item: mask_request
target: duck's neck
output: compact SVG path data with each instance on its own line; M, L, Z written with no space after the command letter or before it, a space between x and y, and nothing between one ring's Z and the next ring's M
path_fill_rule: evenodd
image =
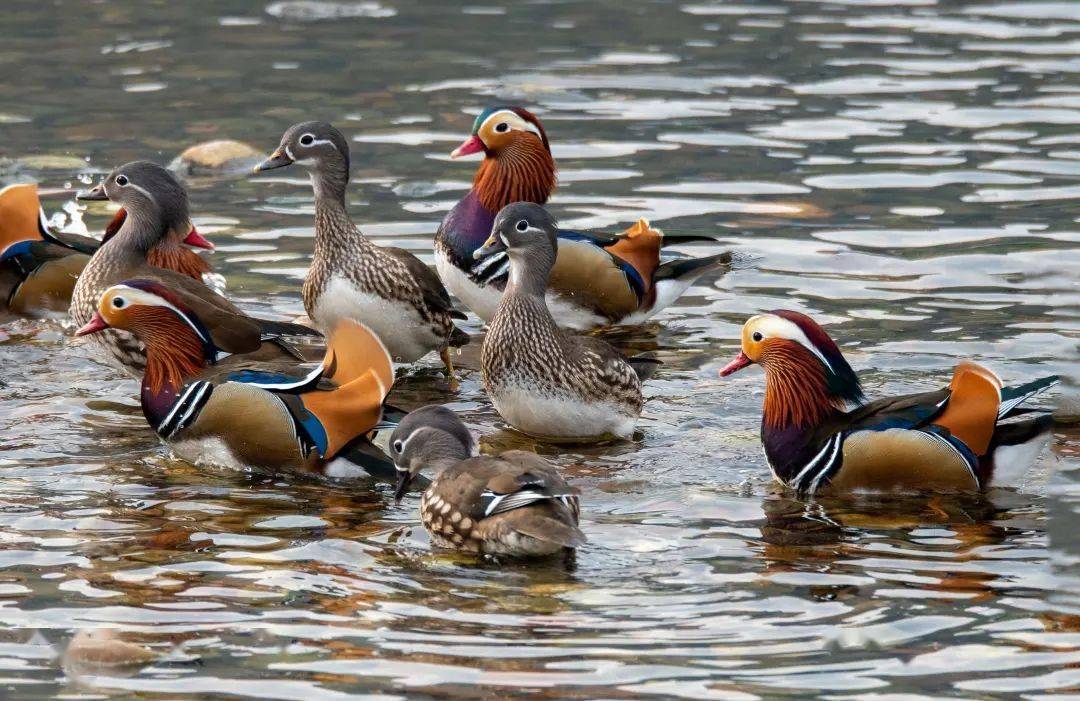
M167 236L168 225L157 210L137 208L128 211L116 233L104 243L101 250L110 255L128 255L145 261L153 247Z
M555 255L553 251L538 249L531 249L524 251L513 251L508 253L510 260L510 274L504 294L522 297L539 298L543 303L551 272L555 262Z
M205 369L208 363L206 346L193 330L178 319L155 318L139 326L139 335L146 347L146 365L141 388L141 401L145 417L156 428L169 412L185 384Z
M512 142L495 156L486 156L477 171L472 189L483 206L493 214L512 203L523 201L544 205L550 197L556 187L556 167L550 152L534 139Z
M845 402L830 392L825 371L820 362L801 353L769 353L763 364L766 376L766 386L763 419L763 427L769 429L795 429L804 431L814 427L844 408Z
M348 213L345 202L346 189L348 180L346 173L328 172L311 173L315 199L315 257L331 256L335 250L345 250L359 246L364 247L373 245L357 228Z

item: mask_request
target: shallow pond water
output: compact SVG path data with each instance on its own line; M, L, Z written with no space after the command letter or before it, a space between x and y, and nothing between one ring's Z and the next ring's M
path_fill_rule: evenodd
M494 449L527 445L558 462L583 493L586 545L572 563L496 564L431 550L413 498L396 507L385 488L199 469L171 459L147 430L135 401L136 384L92 360L59 323L18 321L0 325L0 696L7 698L584 698L827 699L1040 698L1080 688L1080 489L1076 429L1064 427L1022 488L975 497L868 498L804 503L770 483L757 438L763 380L755 370L721 382L715 371L735 352L740 322L761 309L805 310L829 326L874 396L939 385L959 358L982 358L1009 380L1076 370L1080 160L1080 4L1069 2L806 1L781 3L539 2L461 6L415 0L238 2L17 2L5 4L0 87L0 182L39 180L56 225L101 230L105 208L76 212L66 192L135 157L167 162L191 143L228 136L269 152L287 125L310 117L332 120L353 140L352 214L369 234L427 256L438 220L467 187L476 164L448 160L479 109L494 102L521 103L543 115L562 173L553 209L568 224L612 230L644 216L666 230L716 235L717 242L680 245L684 254L733 248L755 258L755 265L703 283L651 324L608 335L625 349L656 350L666 364L649 387L639 441L570 451L528 443L503 430L479 386L477 321L460 392L451 395L432 360L405 373L392 398L401 406L447 401ZM262 314L295 315L312 241L311 192L303 174L192 180L195 223L219 245L212 260L240 304ZM170 654L157 664L129 669L79 669L59 655L77 629L105 629Z

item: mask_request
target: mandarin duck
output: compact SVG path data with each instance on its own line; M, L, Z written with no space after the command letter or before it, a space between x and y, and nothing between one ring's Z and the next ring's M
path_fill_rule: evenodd
M488 237L496 214L504 207L519 200L544 205L556 187L556 169L545 130L533 114L520 107L492 107L481 113L475 120L471 136L450 155L454 158L483 151L484 155L469 193L448 212L435 235L435 265L446 287L485 322L493 319L507 281L509 266L505 256L497 255L478 263L471 254ZM665 236L643 219L620 235L607 236L560 229L558 254L547 292L548 305L562 327L583 330L610 325L640 323L668 306L704 274L717 269L730 270L732 255L727 252L701 258L684 258L660 263L660 248Z
M120 166L88 192L79 193L78 198L90 201L108 199L120 205L127 213L117 231L90 259L75 285L69 313L78 326L89 322L105 289L125 279L144 278L157 280L167 287L179 289L199 297L217 313L204 315L204 324L237 324L235 348L228 351L253 354L255 358L299 357L282 336L319 335L315 331L301 325L247 317L243 312L204 284L182 273L153 266L149 260L150 253L172 229L190 230L187 193L175 176L168 170L154 163L138 161ZM112 363L134 375L141 375L146 362L142 345L129 334L111 328L92 337L98 350Z
M114 234L122 222L123 210L111 221L102 241L83 236L53 232L47 224L38 195L37 184L15 184L0 190L0 308L23 316L67 311L78 276L97 249ZM202 257L181 244L213 249L212 245L192 227L185 235L175 230L151 249L150 258L156 265L182 272L199 280L211 269Z
M219 293L223 293L225 286L224 277L213 272L212 266L207 259L194 251L190 247L214 251L214 245L199 232L193 223L189 223L185 226L174 227L159 243L151 249L147 257L148 261L152 266L176 271L203 282ZM120 208L107 225L100 243L105 244L118 233L127 217L126 209Z
M76 331L77 336L95 335L111 328L131 332L146 347L146 363L141 385L141 406L147 422L176 455L191 462L241 469L285 470L337 474L337 467L331 464L338 455L368 468L370 464L365 435L379 425L383 402L393 382L393 369L387 352L372 332L357 322L342 321L328 333L325 361L313 370L288 361L258 362L233 354L235 330L210 323L203 313L216 314L219 310L188 290L166 287L159 279L132 279L106 288L88 322ZM252 319L238 319L238 324L246 323L257 338L258 328ZM383 478L392 475L393 467L384 462Z
M1005 387L996 373L968 360L957 365L948 388L866 402L859 379L835 343L818 324L804 314L782 310L751 317L742 328L741 353L719 372L725 377L754 362L763 367L766 385L761 436L767 461L776 480L804 494L858 490L971 491L986 489L990 485L1015 481L1028 469L1049 437L1052 419L1046 414L1027 419L1006 421L1026 411L1018 405L1056 384L1058 377L1045 377L1017 387Z
M389 451L398 472L396 496L399 501L419 473L426 469L435 477L422 495L420 505L421 521L437 547L487 554L517 557L532 557L558 554L581 545L587 541L579 526L579 490L568 485L553 466L535 454L523 451L508 451L497 457L480 456L473 436L454 412L442 406L426 406L409 413L395 429L391 437Z
M296 164L306 167L313 183L315 202L315 243L312 263L303 284L303 300L308 315L320 329L332 329L341 318L362 321L379 336L396 362L411 363L434 350L439 352L453 384L453 368L448 349L465 345L470 338L453 323L467 317L454 309L447 291L436 274L413 254L403 249L376 245L357 228L347 211L345 197L350 175L350 153L347 141L337 129L326 122L297 123L285 132L277 149L254 170L260 172Z
M650 375L658 363L650 357L625 358L600 338L576 336L558 327L544 299L549 277L556 260L558 245L557 226L551 215L539 205L521 202L507 206L497 215L490 238L474 254L479 261L504 252L510 261L509 280L480 352L484 386L498 412L509 425L523 433L550 440L580 442L630 437L643 405L641 381Z

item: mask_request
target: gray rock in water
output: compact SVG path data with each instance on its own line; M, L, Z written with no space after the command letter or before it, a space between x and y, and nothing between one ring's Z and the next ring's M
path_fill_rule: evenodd
M248 173L266 155L247 144L233 140L224 139L204 142L192 146L185 150L169 164L169 168L182 176L207 177L240 175Z

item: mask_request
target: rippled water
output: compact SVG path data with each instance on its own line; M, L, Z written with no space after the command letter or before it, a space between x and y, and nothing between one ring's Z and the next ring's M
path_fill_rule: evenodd
M538 444L583 491L586 545L572 565L495 565L432 550L412 500L394 507L385 489L198 469L169 458L143 424L132 383L90 359L58 323L14 322L0 327L0 691L5 698L186 698L219 696L289 699L501 697L770 699L1041 698L1080 689L1080 488L1076 430L1065 426L1023 489L967 498L923 497L799 502L770 483L756 436L763 382L755 371L721 383L715 371L733 352L743 318L764 308L794 307L827 322L874 395L939 385L960 357L984 358L1008 380L1076 369L1080 148L1080 4L1073 2L960 3L914 0L769 3L545 2L458 7L421 1L152 3L55 1L6 3L0 59L0 182L32 179L57 192L45 201L57 223L76 227L64 190L131 158L169 160L192 142L231 136L269 152L287 125L305 118L331 119L354 139L351 211L368 233L428 256L437 221L469 184L475 163L451 163L446 155L466 134L476 110L496 101L520 102L542 114L562 170L554 210L570 225L615 229L645 215L667 230L717 234L719 243L684 245L685 253L735 248L758 257L756 267L704 282L651 325L610 336L627 348L658 350L666 365L650 384L640 442L567 454ZM259 312L299 313L299 287L312 245L311 188L299 172L284 176L193 181L196 224L219 244L213 260L236 300ZM499 425L478 384L479 334L462 359L467 371L460 393L450 396L433 362L413 370L396 385L396 404L450 401L495 450L521 443ZM59 656L74 631L104 628L169 654L161 663L126 670L78 669ZM95 207L81 217L99 231L107 213Z

